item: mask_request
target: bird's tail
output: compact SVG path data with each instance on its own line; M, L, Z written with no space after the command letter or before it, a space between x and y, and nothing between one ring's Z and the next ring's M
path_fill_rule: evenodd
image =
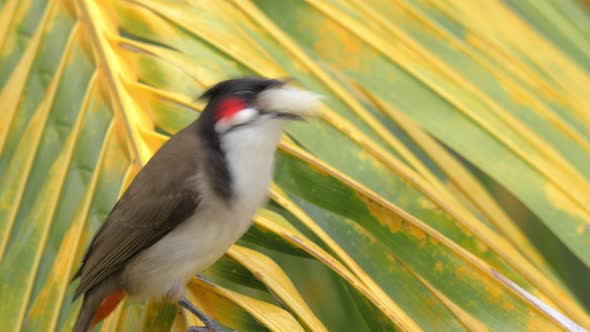
M83 304L73 329L72 332L86 332L93 326L101 321L111 313L121 301L124 298L125 294L120 288L113 291L109 289L105 289L99 285L84 295Z

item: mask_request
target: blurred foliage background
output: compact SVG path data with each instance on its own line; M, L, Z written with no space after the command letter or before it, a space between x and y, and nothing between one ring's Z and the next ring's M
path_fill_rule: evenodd
M221 80L239 76L294 77L301 86L325 95L322 119L290 126L280 145L270 205L256 216L254 226L227 255L205 273L206 279L196 278L186 287L191 300L225 326L242 331L461 331L549 331L590 329L590 17L583 1L571 0L368 0L253 0L217 1L179 0L0 0L0 330L5 331L69 331L81 303L70 301L75 286L69 282L90 239L133 176L166 139L198 117L202 104L195 99L208 87ZM201 322L156 298L148 303L123 303L96 331L180 331Z

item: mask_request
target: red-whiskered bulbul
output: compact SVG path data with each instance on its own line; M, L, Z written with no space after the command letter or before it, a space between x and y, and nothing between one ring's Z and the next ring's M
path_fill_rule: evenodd
M282 128L287 121L311 114L317 105L319 96L310 92L285 86L285 81L259 78L242 78L222 82L209 89L202 97L209 101L198 119L169 139L155 154L137 175L116 204L90 243L79 270L73 278L81 278L73 299L84 295L83 304L73 331L84 332L111 312L124 296L143 299L163 296L178 303L199 317L207 327L192 329L195 331L221 330L216 322L206 317L184 297L184 287L191 277L206 269L225 253L250 227L253 214L266 203L268 187L272 178L274 158Z

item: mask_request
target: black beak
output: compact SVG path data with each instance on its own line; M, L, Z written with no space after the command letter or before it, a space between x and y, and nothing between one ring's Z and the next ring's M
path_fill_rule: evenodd
M296 79L292 77L288 77L284 78L278 79L282 84L283 85L285 85L291 82L296 81Z
M286 120L305 121L305 120L306 119L301 116L296 114L281 112L276 112L278 113L274 113L277 118L285 119Z
M281 87L287 84L296 80L295 78L291 77L286 77L284 78L279 78L271 80L272 82L267 88L267 89ZM298 115L290 113L282 112L274 112L273 115L277 118L285 119L286 120L304 121L306 120L302 117ZM264 111L263 111L260 113L268 113Z
M306 119L299 115L285 112L277 112L259 111L260 116L261 115L270 115L275 118L278 118L286 120L305 121L305 120Z
M278 88L279 88L289 83L290 82L295 81L295 79L291 77L285 77L287 78L283 78L271 79L266 82L268 82L265 88L263 89Z
M275 117L287 120L302 121L307 121L302 116L295 114L283 112L277 112L273 114L275 115ZM279 78L272 81L278 82L269 87L273 87L271 88L281 87L291 82L296 81L296 79L292 77L287 77L283 78Z

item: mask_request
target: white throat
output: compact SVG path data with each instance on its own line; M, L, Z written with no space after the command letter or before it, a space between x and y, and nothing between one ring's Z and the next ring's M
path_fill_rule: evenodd
M256 123L239 128L220 137L222 149L225 153L227 166L230 172L232 189L234 196L235 204L243 207L257 204L256 208L264 204L268 188L273 175L274 156L284 122L277 119L270 120L266 119L260 119Z

